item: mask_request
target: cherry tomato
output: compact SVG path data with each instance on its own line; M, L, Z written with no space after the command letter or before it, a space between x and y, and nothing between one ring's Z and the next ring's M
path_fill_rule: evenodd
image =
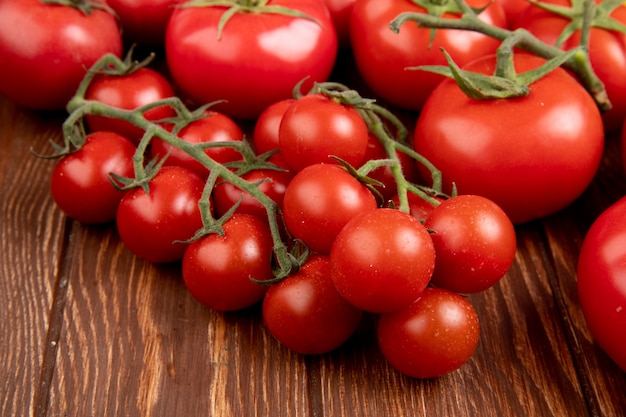
M348 302L365 311L380 313L401 310L416 300L427 285L431 278L435 263L435 251L433 243L426 228L414 217L394 209L382 208L363 212L357 215L342 228L333 244L330 252L331 266L331 276L339 292Z
M459 293L473 293L486 290L497 283L506 273L514 261L516 250L516 235L513 225L502 209L491 201L481 196L469 195L462 195L445 200L432 211L426 219L424 225L429 230L435 247L436 257L435 268L431 282L434 285Z
M0 4L0 84L0 93L19 105L28 108L44 110L56 110L63 109L74 94L85 74L85 70L91 66L107 52L120 56L122 52L122 41L115 17L110 13L93 6L89 14L82 12L76 7L47 4L39 0L2 0Z
M297 173L288 185L283 198L283 208L285 223L289 231L294 237L302 240L311 250L328 254L337 235L347 222L360 212L376 209L377 205L375 198L366 186L362 184L341 167L329 164L314 164Z
M432 93L418 118L414 136L414 149L435 165L442 173L444 183L448 188L455 182L459 193L481 195L490 199L500 206L514 223L522 223L557 212L571 203L584 191L596 173L603 152L604 134L601 116L595 103L581 85L564 70L559 67L530 86L531 92L527 96L513 99L475 100L465 95L453 80L444 80ZM518 72L526 71L546 61L527 54L515 53L515 65ZM494 74L495 57L485 57L467 66L467 70L487 74Z
M337 291L330 277L330 262L327 256L312 255L297 273L270 287L264 298L262 310L264 324L272 335L281 343L290 349L301 354L322 354L338 348L354 333L360 321L362 313L342 298Z
M622 198L616 202L598 217L594 222L584 238L577 265L578 287L578 293L582 310L591 333L596 342L621 369L626 371L626 306L626 198Z
M127 43L137 43L143 45L159 46L163 44L164 40L166 27L170 17L178 3L178 0L107 0L110 7L115 10L121 22L123 36Z
M159 100L169 98L175 95L173 88L167 79L157 71L144 67L128 74L117 76L104 75L96 77L89 87L85 95L85 99L98 101L110 106L126 110L133 110L145 105L151 104ZM116 132L138 144L144 133L143 130L126 121L103 116L87 115L86 120L88 126L92 131L107 130ZM175 110L168 106L159 106L145 112L144 117L149 120L156 121L175 116Z
M465 297L444 289L428 287L424 290L416 302L399 311L381 315L377 328L378 342L383 355L391 366L403 374L416 378L432 378L442 376L458 369L470 359L478 344L480 333L478 316L473 306Z
M205 182L193 172L181 167L170 166L161 168L154 178L149 181L149 194L141 187L129 190L121 200L116 215L117 229L122 241L129 250L139 257L154 263L166 263L178 261L183 258L187 243L202 226L202 220L198 204L201 198Z
M287 168L288 166L284 159L280 153L279 130L281 122L285 112L295 101L295 99L285 99L268 106L259 116L256 121L254 127L252 140L256 153L260 155L270 151L279 150L268 159L279 166Z
M199 302L208 307L220 311L232 311L244 309L260 301L269 287L252 282L251 278L261 281L273 278L271 258L273 245L271 235L266 222L253 215L236 213L223 224L224 235L209 234L191 243L184 256L182 266L182 276L187 289Z
M328 10L324 3L318 0L272 0L267 2L267 8L286 8L304 14L308 17L293 17L255 7L252 12L244 10L231 16L224 26L222 32L218 34L218 27L227 7L211 5L204 7L185 7L184 3L174 11L167 26L165 45L167 60L174 81L184 94L199 105L225 99L214 108L234 118L253 119L272 103L292 97L292 91L299 82L308 77L303 91L309 90L313 82L325 81L331 73L337 52L337 36Z
M124 194L111 183L110 174L113 173L123 177L133 177L134 172L132 159L136 149L133 144L125 138L112 132L96 132L87 136L84 145L76 151L61 158L53 170L51 178L51 193L56 204L67 216L77 221L88 224L96 224L109 222L114 220L118 205Z
M357 67L368 86L381 98L397 106L412 110L419 110L432 90L443 78L439 75L424 71L408 70L406 68L424 65L446 65L445 57L439 49L444 48L454 59L461 66L479 57L494 53L500 42L485 35L475 32L441 29L437 30L431 46L431 31L427 28L420 28L412 22L403 25L398 34L389 29L389 23L402 12L424 13L425 9L411 1L405 0L362 0L355 3L351 16L350 28L352 49ZM468 5L476 7L488 6L480 15L480 19L490 24L501 27L506 27L505 15L499 3L482 0L469 0ZM456 18L452 14L443 14L447 18Z
M303 97L294 102L285 112L281 121L279 129L279 142L281 154L289 166L297 172L307 166L318 163L339 163L330 156L339 157L351 165L358 167L363 160L368 146L368 127L357 111L353 108L339 103L326 96L319 94L311 94Z
M517 26L516 22L520 17L524 10L530 6L530 2L526 0L498 0L502 7L504 11L506 17L507 23L507 27L513 29Z

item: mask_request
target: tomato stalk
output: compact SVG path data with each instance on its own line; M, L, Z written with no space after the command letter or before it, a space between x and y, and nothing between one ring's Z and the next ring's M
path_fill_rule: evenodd
M63 6L72 7L87 15L91 14L95 10L102 10L112 14L112 15L117 16L114 10L104 4L100 1L88 0L40 0L43 4L58 5Z

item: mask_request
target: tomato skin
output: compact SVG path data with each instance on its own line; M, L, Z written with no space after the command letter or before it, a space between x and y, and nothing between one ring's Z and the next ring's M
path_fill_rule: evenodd
M347 222L360 212L376 209L377 205L375 198L371 192L362 184L341 167L328 164L314 164L297 173L288 185L283 198L283 210L286 227L295 238L301 239L314 252L328 253L337 235Z
M522 223L547 216L564 208L578 197L592 180L600 163L604 144L604 134L601 116L594 102L580 84L562 69L557 69L531 85L531 93L523 98L478 101L468 98L452 80L445 80L433 92L418 119L414 134L414 149L431 161L442 173L444 184L449 189L452 182L456 183L459 194L481 195L495 202L505 211L513 223ZM515 54L515 64L518 72L534 68L544 61L539 58L524 54ZM487 57L471 64L466 69L482 73L493 73L495 58Z
M430 281L435 263L435 252L432 240L426 228L414 217L398 210L382 208L363 212L357 215L344 226L337 236L330 251L331 267L331 276L339 292L348 302L365 311L376 313L382 313L400 310L415 301Z
M120 76L100 76L95 78L89 87L85 95L85 99L98 101L110 106L127 110L133 110L160 100L176 96L173 87L165 77L155 70L145 67L126 75ZM128 122L103 116L87 115L86 120L89 129L93 131L105 130L114 131L136 143L142 138L144 131ZM176 112L170 106L160 106L147 111L143 114L148 120L155 121L175 116Z
M138 257L153 263L167 263L179 261L182 257L188 244L184 242L192 238L202 226L202 220L198 204L201 198L204 185L204 181L194 173L182 167L170 166L161 168L154 178L149 183L149 195L140 187L129 190L122 199L117 209L116 220L118 233L125 246Z
M0 3L0 82L0 93L19 105L27 108L39 110L62 110L73 95L85 74L85 69L91 67L104 53L110 53L120 56L122 52L122 40L116 20L112 14L101 10L93 10L89 16L72 7L45 4L39 0L5 0Z
M428 201L415 194L411 193L407 193L407 198L409 206L409 213L414 217L423 222L434 209L435 205ZM399 200L399 196L395 195L390 200L394 207L399 208L400 203ZM439 202L443 201L440 197L433 197L433 199Z
M107 0L110 7L115 10L120 19L124 38L127 43L137 43L143 45L157 46L162 44L164 40L166 27L170 17L179 1L177 0Z
M264 324L272 335L283 345L300 354L322 354L338 348L355 332L363 313L344 300L337 291L330 277L330 262L327 256L319 255L312 255L297 273L270 287L265 295L262 308Z
M427 229L432 230L431 237L435 246L436 258L435 268L431 282L435 286L441 287L457 293L474 293L486 290L496 284L510 268L514 260L516 251L516 234L513 225L502 209L484 197L472 195L461 195L444 201L429 214L424 224Z
M220 311L235 311L249 307L261 300L268 287L252 282L251 277L261 281L273 278L271 261L273 244L270 232L266 222L253 215L236 213L223 224L224 235L213 234L207 235L191 243L184 255L182 266L182 274L185 285L192 295L206 307Z
M271 13L236 13L226 24L219 40L217 30L220 19L227 9L222 6L177 8L170 19L166 32L165 46L168 65L175 83L179 86L183 93L199 105L219 100L227 100L213 108L235 118L254 119L269 105L283 99L291 98L293 88L308 75L303 91L307 91L314 81L326 81L331 72L337 52L337 36L328 10L324 3L318 0L269 0L268 6L281 6L302 12L316 20L297 18Z
M281 167L288 168L288 166L280 152L279 131L281 122L285 112L296 100L294 99L284 99L269 106L260 114L255 123L252 140L256 154L260 155L270 151L279 150L268 159L268 160L276 164Z
M133 163L132 159L136 149L132 143L120 135L110 132L96 132L87 136L84 145L76 151L61 158L53 170L51 178L51 192L56 204L68 217L85 224L95 224L106 223L114 220L118 204L123 197L124 193L113 186L109 179L109 174L114 173L123 177L132 177L134 173Z
M430 47L430 29L417 27L414 23L410 22L402 26L398 35L389 29L388 24L402 12L424 13L424 9L408 0L359 0L353 7L350 24L351 42L356 65L365 82L378 96L399 107L411 110L419 110L432 90L444 77L425 71L406 70L406 68L423 65L446 65L445 58L440 49L444 47L461 67L472 60L495 52L500 42L481 34L472 32L443 29L437 30L434 42ZM506 27L506 20L501 5L493 1L480 15L481 20L500 27ZM482 0L469 0L471 6L484 6L490 2Z
M595 341L622 370L626 371L626 306L626 198L623 197L612 205L595 220L585 237L580 251L577 268L577 286L581 307L588 326Z
M392 367L404 374L414 378L435 378L449 373L459 368L470 359L478 344L480 333L478 315L469 301L460 295L444 289L430 287L425 289L417 301L409 306L399 311L381 315L377 328L378 342L383 355Z

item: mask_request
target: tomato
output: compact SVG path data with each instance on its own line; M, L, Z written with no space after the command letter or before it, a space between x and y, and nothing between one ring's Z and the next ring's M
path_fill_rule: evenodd
M319 94L311 94L303 97L294 102L285 112L279 127L279 142L281 154L289 166L297 172L307 166L318 163L339 163L330 156L339 157L351 165L358 167L363 160L368 146L368 128L365 122L359 114L353 107L341 104L326 96Z
M191 243L184 255L182 266L182 276L187 289L199 302L208 307L220 311L232 311L244 309L260 301L269 287L252 282L251 278L261 281L273 278L271 258L273 245L271 235L266 222L255 216L236 213L223 224L224 235L209 234Z
M424 221L429 214L434 210L435 206L434 204L415 194L411 193L407 193L407 197L409 206L409 214L421 221ZM391 202L394 207L398 208L400 204L398 195L396 195L391 198ZM433 197L433 199L439 202L443 201L440 197Z
M182 167L171 166L161 168L154 178L148 183L149 193L140 187L129 190L122 199L118 207L116 217L117 229L122 241L129 250L139 257L153 263L166 263L178 261L183 258L187 243L202 226L202 220L198 204L201 199L204 183L196 174Z
M552 214L567 206L582 193L594 177L601 159L604 143L604 134L601 116L595 103L581 85L563 69L558 68L531 85L531 93L522 98L489 100L475 100L466 96L453 80L445 80L433 91L418 119L414 134L414 148L442 172L444 184L449 188L453 181L461 194L476 194L489 198L502 208L514 223L522 223ZM546 61L530 55L515 53L515 64L518 72L526 71ZM487 74L493 74L495 57L486 57L467 66L467 70Z
M159 46L163 44L164 40L166 27L170 17L179 0L107 0L108 4L118 15L123 31L123 36L127 43L137 43L143 45Z
M354 333L361 319L361 311L350 304L339 295L330 277L330 262L327 256L312 255L295 274L270 287L263 300L262 312L264 324L271 334L283 345L300 354L322 354L338 348Z
M184 141L193 144L227 142L242 142L244 137L243 132L236 122L222 113L207 110L206 117L193 121L178 132L177 136ZM174 146L156 137L152 142L150 153L151 157L167 157L165 165L182 166L193 171L202 178L206 179L209 174L209 169L185 151ZM206 148L205 153L214 160L222 164L241 160L242 156L235 148L224 146L218 146L211 148Z
M118 76L102 75L94 78L85 95L85 99L98 101L113 107L128 110L133 110L145 105L151 104L157 101L175 96L174 88L165 77L155 70L144 67L128 74ZM114 131L136 143L142 138L144 131L128 122L103 116L87 115L86 120L89 129L93 131L104 130ZM145 118L152 121L157 121L175 116L176 112L170 106L158 106L143 113Z
M407 67L426 65L446 65L445 58L440 49L445 48L459 65L463 66L470 61L488 54L494 53L500 42L479 33L465 31L441 29L437 30L434 41L430 47L431 29L417 27L414 23L410 22L402 26L398 35L388 28L389 23L402 12L424 13L425 9L409 0L361 0L354 5L351 17L350 28L352 48L357 68L368 86L381 98L397 106L412 110L419 110L432 90L443 78L439 75L423 71L407 70ZM475 7L489 6L480 14L481 20L499 27L506 27L506 22L504 13L499 3L482 0L469 0L468 4ZM452 14L445 14L444 17L454 18Z
M228 8L223 6L185 7L184 2L171 16L166 32L165 46L168 65L175 83L179 86L183 94L200 105L218 100L226 100L213 108L235 118L254 119L272 103L292 97L292 91L296 84L308 77L303 91L308 90L315 81L325 81L331 73L337 52L337 36L328 10L324 3L318 0L268 0L252 7L252 12L245 10L236 13L225 23L222 33L217 33L220 20ZM263 10L263 6L269 8L277 7L286 8L305 14L310 18L294 17ZM244 4L252 2L240 0L232 3Z
M383 355L391 366L403 374L416 378L432 378L441 376L457 370L471 358L478 344L480 333L479 319L473 306L465 297L444 289L430 287L425 289L416 302L399 311L381 315L377 328L378 343Z
M626 371L626 306L626 198L622 198L613 204L595 220L584 239L579 256L577 268L577 287L582 311L592 335L596 342L621 369Z
M330 12L337 35L340 47L348 48L350 44L350 36L349 29L351 12L357 0L324 0L324 1Z
M623 168L625 173L626 173L626 120L625 118L624 125L622 128L620 142L621 148L621 159Z
M502 209L491 201L483 197L472 195L462 195L445 200L432 211L426 219L424 225L429 230L435 247L436 257L435 268L431 282L434 285L459 293L474 293L486 290L496 284L506 273L514 261L516 250L516 235L513 225Z
M64 109L67 103L74 94L85 74L86 69L90 67L107 52L120 56L122 52L122 41L115 17L107 11L95 8L88 15L74 7L46 4L39 0L3 0L0 4L0 82L0 93L19 105L28 108L43 110L55 110ZM85 1L75 1L79 6Z
M626 78L615 74L626 74L626 34L592 26L589 36L589 58L595 73L604 84L607 94L612 106L611 110L603 114L606 132L619 130L626 115ZM531 5L520 16L516 24L516 28L524 28L528 30L540 39L553 46L563 30L570 20L540 9ZM570 49L580 45L580 30L562 44L562 49ZM610 15L622 24L626 24L626 5L621 5ZM569 0L544 0L545 3L567 6L571 5Z
M294 237L303 241L311 250L328 254L337 235L347 222L360 212L376 209L377 205L374 195L362 184L345 170L339 166L328 164L314 164L297 173L288 185L283 198L283 208L285 223L289 231Z
M51 178L51 193L56 204L67 216L82 223L91 224L106 223L114 220L118 205L124 193L116 188L111 182L110 177L111 172L126 178L134 176L133 159L135 148L133 144L125 138L112 132L96 132L87 136L84 145L76 151L61 158L53 170Z
M289 167L280 153L279 132L280 124L286 111L295 101L295 99L284 99L270 105L260 114L256 121L254 126L252 140L256 154L260 155L270 151L279 150L268 159L270 161L282 167Z
M394 209L382 208L360 213L347 223L338 234L330 252L331 266L331 276L340 294L349 302L362 310L377 313L396 311L404 308L416 300L427 285L431 278L435 262L435 252L432 240L426 228L414 217Z
M520 17L521 14L530 6L530 2L527 0L498 0L502 7L506 16L507 24L508 28L513 28L517 27L516 22Z

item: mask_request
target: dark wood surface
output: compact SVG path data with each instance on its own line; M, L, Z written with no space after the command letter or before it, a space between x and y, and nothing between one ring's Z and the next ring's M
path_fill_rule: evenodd
M299 357L278 344L263 328L258 307L237 313L221 314L202 307L185 291L178 265L155 266L137 259L123 247L113 225L88 227L69 220L55 207L48 188L53 162L32 156L31 150L48 150L48 140L59 141L63 114L44 114L22 110L0 97L0 325L0 416L116 416L169 417L178 416L341 417L462 416L501 417L513 416L626 417L626 377L592 341L577 301L575 266L583 236L595 217L626 191L617 138L607 138L605 160L596 180L579 200L557 215L517 227L519 249L512 269L496 287L470 297L480 317L482 330L479 346L471 360L459 370L436 380L415 380L400 375L385 363L376 347L372 317L366 317L356 335L341 349L323 356Z

